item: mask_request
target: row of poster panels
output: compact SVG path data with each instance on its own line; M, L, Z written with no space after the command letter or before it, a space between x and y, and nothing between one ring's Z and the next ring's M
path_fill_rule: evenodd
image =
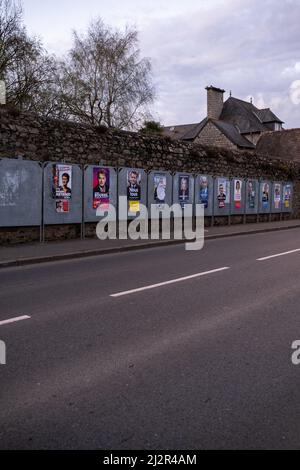
M289 182L259 181L255 179L248 179L220 177L213 177L209 175L194 175L186 173L177 173L173 175L165 171L152 171L148 173L142 169L128 168L115 169L111 167L91 165L85 166L83 174L80 165L48 162L42 167L39 163L18 159L1 159L0 164L0 226L23 226L47 224L61 224L99 221L99 214L107 211L109 204L118 208L118 196L126 196L127 208L121 217L134 218L139 214L141 204L149 208L152 204L163 213L165 206L179 203L183 209L188 204L203 204L207 216L218 215L292 212L293 185Z

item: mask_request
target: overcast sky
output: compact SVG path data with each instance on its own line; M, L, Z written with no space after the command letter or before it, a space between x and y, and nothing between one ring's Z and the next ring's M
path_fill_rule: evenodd
M127 24L136 26L139 32L141 55L151 58L157 98L152 110L154 117L165 125L199 122L206 114L206 85L212 85L226 89L225 100L231 90L234 97L249 100L251 96L256 107L270 107L285 123L285 127L300 127L300 0L133 0L52 0L48 2L37 0L23 0L26 24L29 32L40 36L49 52L61 55L71 47L72 29L85 30L92 17L99 16L109 25L122 28Z

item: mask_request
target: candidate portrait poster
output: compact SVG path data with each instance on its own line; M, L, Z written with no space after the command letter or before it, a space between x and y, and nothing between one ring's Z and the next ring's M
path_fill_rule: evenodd
M154 175L154 199L156 204L159 205L164 204L166 200L167 179L166 174L156 173Z
M269 207L269 195L270 187L268 183L264 183L262 188L262 192L261 196L262 200L262 206L265 210L266 209Z
M238 179L235 179L234 182L234 206L236 209L240 209L242 206L242 187L243 183L242 180Z
M66 199L70 200L72 196L72 165L57 164L53 166L53 183L52 192L54 199L58 200L62 200Z
M281 197L281 184L279 183L275 183L274 186L274 208L276 209L280 209Z
M110 169L101 167L94 167L93 170L93 209L97 210L99 206L104 210L109 208L110 196Z
M204 204L204 208L208 208L209 194L209 185L207 176L200 176L199 181L199 196L200 204Z
M217 183L218 184L217 189L217 193L218 207L221 209L225 208L226 204L230 204L230 182L228 179L224 178L218 178Z
M127 189L128 211L131 213L136 213L140 211L141 191L141 172L137 170L127 170Z
M283 202L285 210L290 208L291 200L291 194L292 188L291 190L291 185L284 185L283 194Z
M246 194L246 201L248 209L255 209L256 190L256 186L255 181L251 180L250 179L247 183Z
M180 175L179 178L178 197L180 203L186 203L189 201L190 195L190 176L186 175Z

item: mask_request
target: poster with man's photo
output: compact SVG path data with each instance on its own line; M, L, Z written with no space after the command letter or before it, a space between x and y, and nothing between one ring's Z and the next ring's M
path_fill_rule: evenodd
M94 167L93 170L93 209L97 209L100 206L104 210L108 209L109 205L110 197L110 168Z
M246 194L246 198L247 208L250 209L255 209L256 189L255 191L256 186L255 181L251 180L250 179L247 183Z
M127 173L127 189L128 211L135 214L135 213L140 212L141 190L141 172L137 170L128 170Z
M178 197L180 203L182 204L187 203L189 202L190 194L190 176L186 175L180 175L179 178Z
M228 179L224 178L218 178L218 195L217 193L218 207L221 209L225 208L227 203L228 205L230 202L230 182Z
M166 196L167 182L167 178L165 174L158 173L154 173L154 197L155 203L159 206L165 204Z
M243 183L242 180L238 179L235 179L234 182L234 206L236 209L240 209L242 206L242 187Z
M279 183L275 183L274 186L274 208L278 210L279 208L280 210L281 198L281 184Z
M53 197L56 199L71 199L72 195L72 166L70 165L57 164L53 166Z
M204 208L208 208L209 194L209 188L208 177L206 176L200 176L199 183L199 196L200 204L204 204Z
M269 205L269 193L270 187L268 183L264 183L262 189L261 199L262 201L262 206L264 209L268 209Z

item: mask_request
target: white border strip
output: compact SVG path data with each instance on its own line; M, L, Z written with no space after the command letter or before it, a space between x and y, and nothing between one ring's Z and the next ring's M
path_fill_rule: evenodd
M293 250L276 254L270 256L259 258L258 257L257 261L262 261L270 259L277 257L278 257L293 253L298 252L300 251L300 248Z
M206 275L226 270L230 269L230 267L224 267L220 268L195 274L163 282L139 288L113 294L109 295L115 298L139 292L146 290L152 289L163 286L184 281Z
M24 315L26 316L22 316L9 319L2 321L0 321L0 326L12 323L17 322L24 320L30 319L32 317Z

